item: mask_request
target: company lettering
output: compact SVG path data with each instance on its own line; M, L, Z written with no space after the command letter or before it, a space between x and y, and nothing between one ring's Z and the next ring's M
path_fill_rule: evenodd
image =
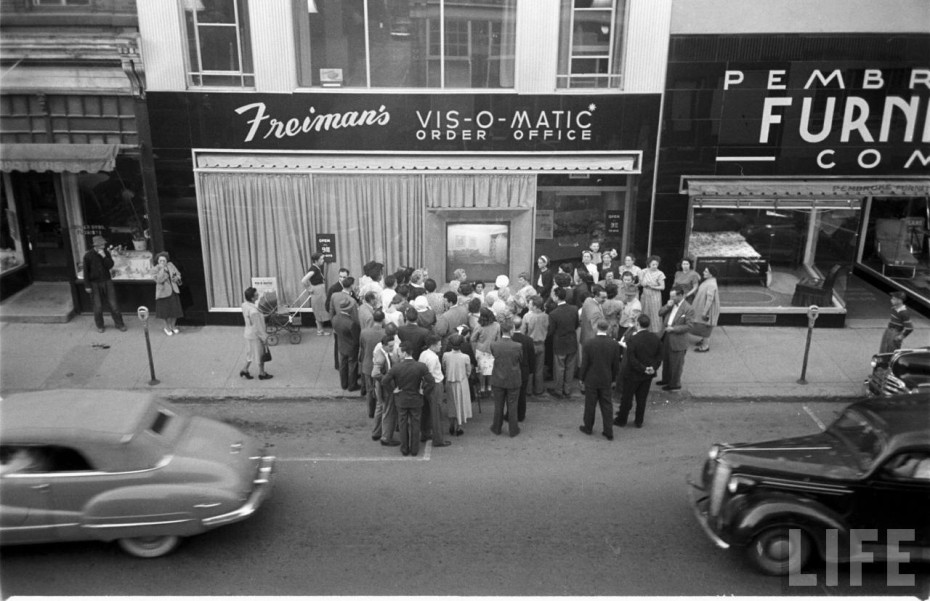
M313 131L318 132L361 126L386 125L390 120L390 114L382 104L377 110L349 111L339 113L317 114L314 106L308 109L309 114L301 118L293 117L283 120L268 115L266 105L261 101L236 108L235 113L240 114L254 111L252 118L247 121L251 128L243 141L250 142L263 131L262 139L273 137L280 139L309 133Z
M518 110L507 116L498 116L490 111L481 111L472 117L464 116L458 110L440 111L415 111L420 128L416 134L418 140L487 140L489 130L497 124L501 127L509 127L513 140L591 140L592 115L596 107L592 105L584 111L554 110L534 112L523 110Z
M909 71L906 78L908 93L899 91L879 99L845 91L851 89L882 90L891 80L900 80L899 71L892 76L877 68L854 71L814 69L804 80L802 91L787 95L787 71L782 69L766 71L765 89L781 91L777 96L768 96L763 99L759 125L758 144L769 145L779 139L790 113L798 127L797 136L807 144L857 145L855 160L862 170L874 169L883 163L881 149L869 147L862 149L861 144L884 144L889 143L930 144L930 69L916 68ZM746 84L746 73L740 70L726 70L723 79L723 90L729 90ZM820 169L827 170L835 167L838 148L826 148L817 154L816 163ZM904 169L928 166L928 150L915 149L904 164Z
M903 542L905 547L914 546L915 536L915 529L890 529L884 532L884 544L879 543L880 532L876 529L851 529L844 537L848 536L848 543L841 545L840 532L835 529L826 529L824 545L825 574L824 581L825 586L835 586L839 585L838 567L840 563L849 562L849 585L854 586L862 586L862 564L884 561L886 565L886 585L891 586L914 586L915 579L913 574L902 574L900 570L901 564L907 564L911 561L910 553L901 549ZM799 562L792 557L789 561L789 586L818 586L818 575L811 573L801 573ZM798 529L789 529L789 546L799 549L802 544L802 532Z

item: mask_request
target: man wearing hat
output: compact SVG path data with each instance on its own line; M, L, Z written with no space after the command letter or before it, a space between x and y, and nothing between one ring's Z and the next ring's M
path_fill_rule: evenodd
M332 319L338 347L340 380L342 389L351 392L360 391L359 378L360 327L357 317L355 302L347 295L338 299L336 305L337 312Z
M106 248L107 242L103 236L97 235L92 238L93 249L87 251L83 258L83 274L86 292L91 296L93 303L94 319L98 332L104 332L103 305L106 304L116 326L121 331L126 331L127 329L119 312L115 290L110 271L115 265L110 253Z

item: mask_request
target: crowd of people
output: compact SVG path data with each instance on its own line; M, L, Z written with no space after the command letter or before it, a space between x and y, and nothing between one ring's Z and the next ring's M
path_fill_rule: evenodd
M434 449L450 445L453 437L464 434L475 400L493 399L492 433L500 435L506 422L509 436L517 436L526 417L527 397L545 395L568 399L577 389L586 397L581 432L592 433L598 406L602 417L604 438L613 440L613 426L625 426L635 401L634 426L643 426L646 398L653 380L662 369L660 384L668 391L680 390L684 359L692 333L699 336L696 350L706 352L720 310L714 267L695 273L688 258L680 261L665 304L662 299L666 284L659 257L650 256L642 269L631 254L619 261L615 251L601 252L597 241L581 254L581 262L552 266L547 256L539 256L535 273L522 272L513 283L506 274L489 281L470 280L464 269L456 269L450 282L436 282L424 268L403 267L390 271L374 260L364 265L357 281L348 268L340 268L336 283L326 290L323 255L315 253L302 284L310 296L318 336L335 336L333 367L339 371L341 389L366 397L369 417L373 420L372 439L385 446L399 446L403 455L417 456L421 443L431 439ZM249 289L243 306L250 361L258 360L263 332L253 290ZM620 408L614 417L611 401L615 391L620 395ZM247 364L241 375L249 377Z

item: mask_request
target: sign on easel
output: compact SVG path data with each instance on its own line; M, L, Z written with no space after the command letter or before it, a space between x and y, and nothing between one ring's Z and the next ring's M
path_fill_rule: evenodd
M277 288L277 277L251 277L251 286L254 287L262 298L268 296L269 293L274 295L274 299L277 300L278 291Z

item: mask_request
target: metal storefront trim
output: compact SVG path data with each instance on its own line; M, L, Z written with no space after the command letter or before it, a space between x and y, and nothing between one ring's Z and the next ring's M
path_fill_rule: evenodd
M297 173L301 172L324 173L389 173L393 172L416 173L451 172L575 173L600 173L641 174L642 151L587 152L549 152L527 153L493 152L436 152L432 153L406 152L281 152L273 151L251 152L194 149L195 172L245 171L259 173Z
M727 198L745 200L760 199L804 199L818 205L820 199L857 198L868 196L930 196L930 177L872 178L851 177L823 178L797 178L705 177L685 175L681 177L679 192L695 199L712 199L719 200Z

